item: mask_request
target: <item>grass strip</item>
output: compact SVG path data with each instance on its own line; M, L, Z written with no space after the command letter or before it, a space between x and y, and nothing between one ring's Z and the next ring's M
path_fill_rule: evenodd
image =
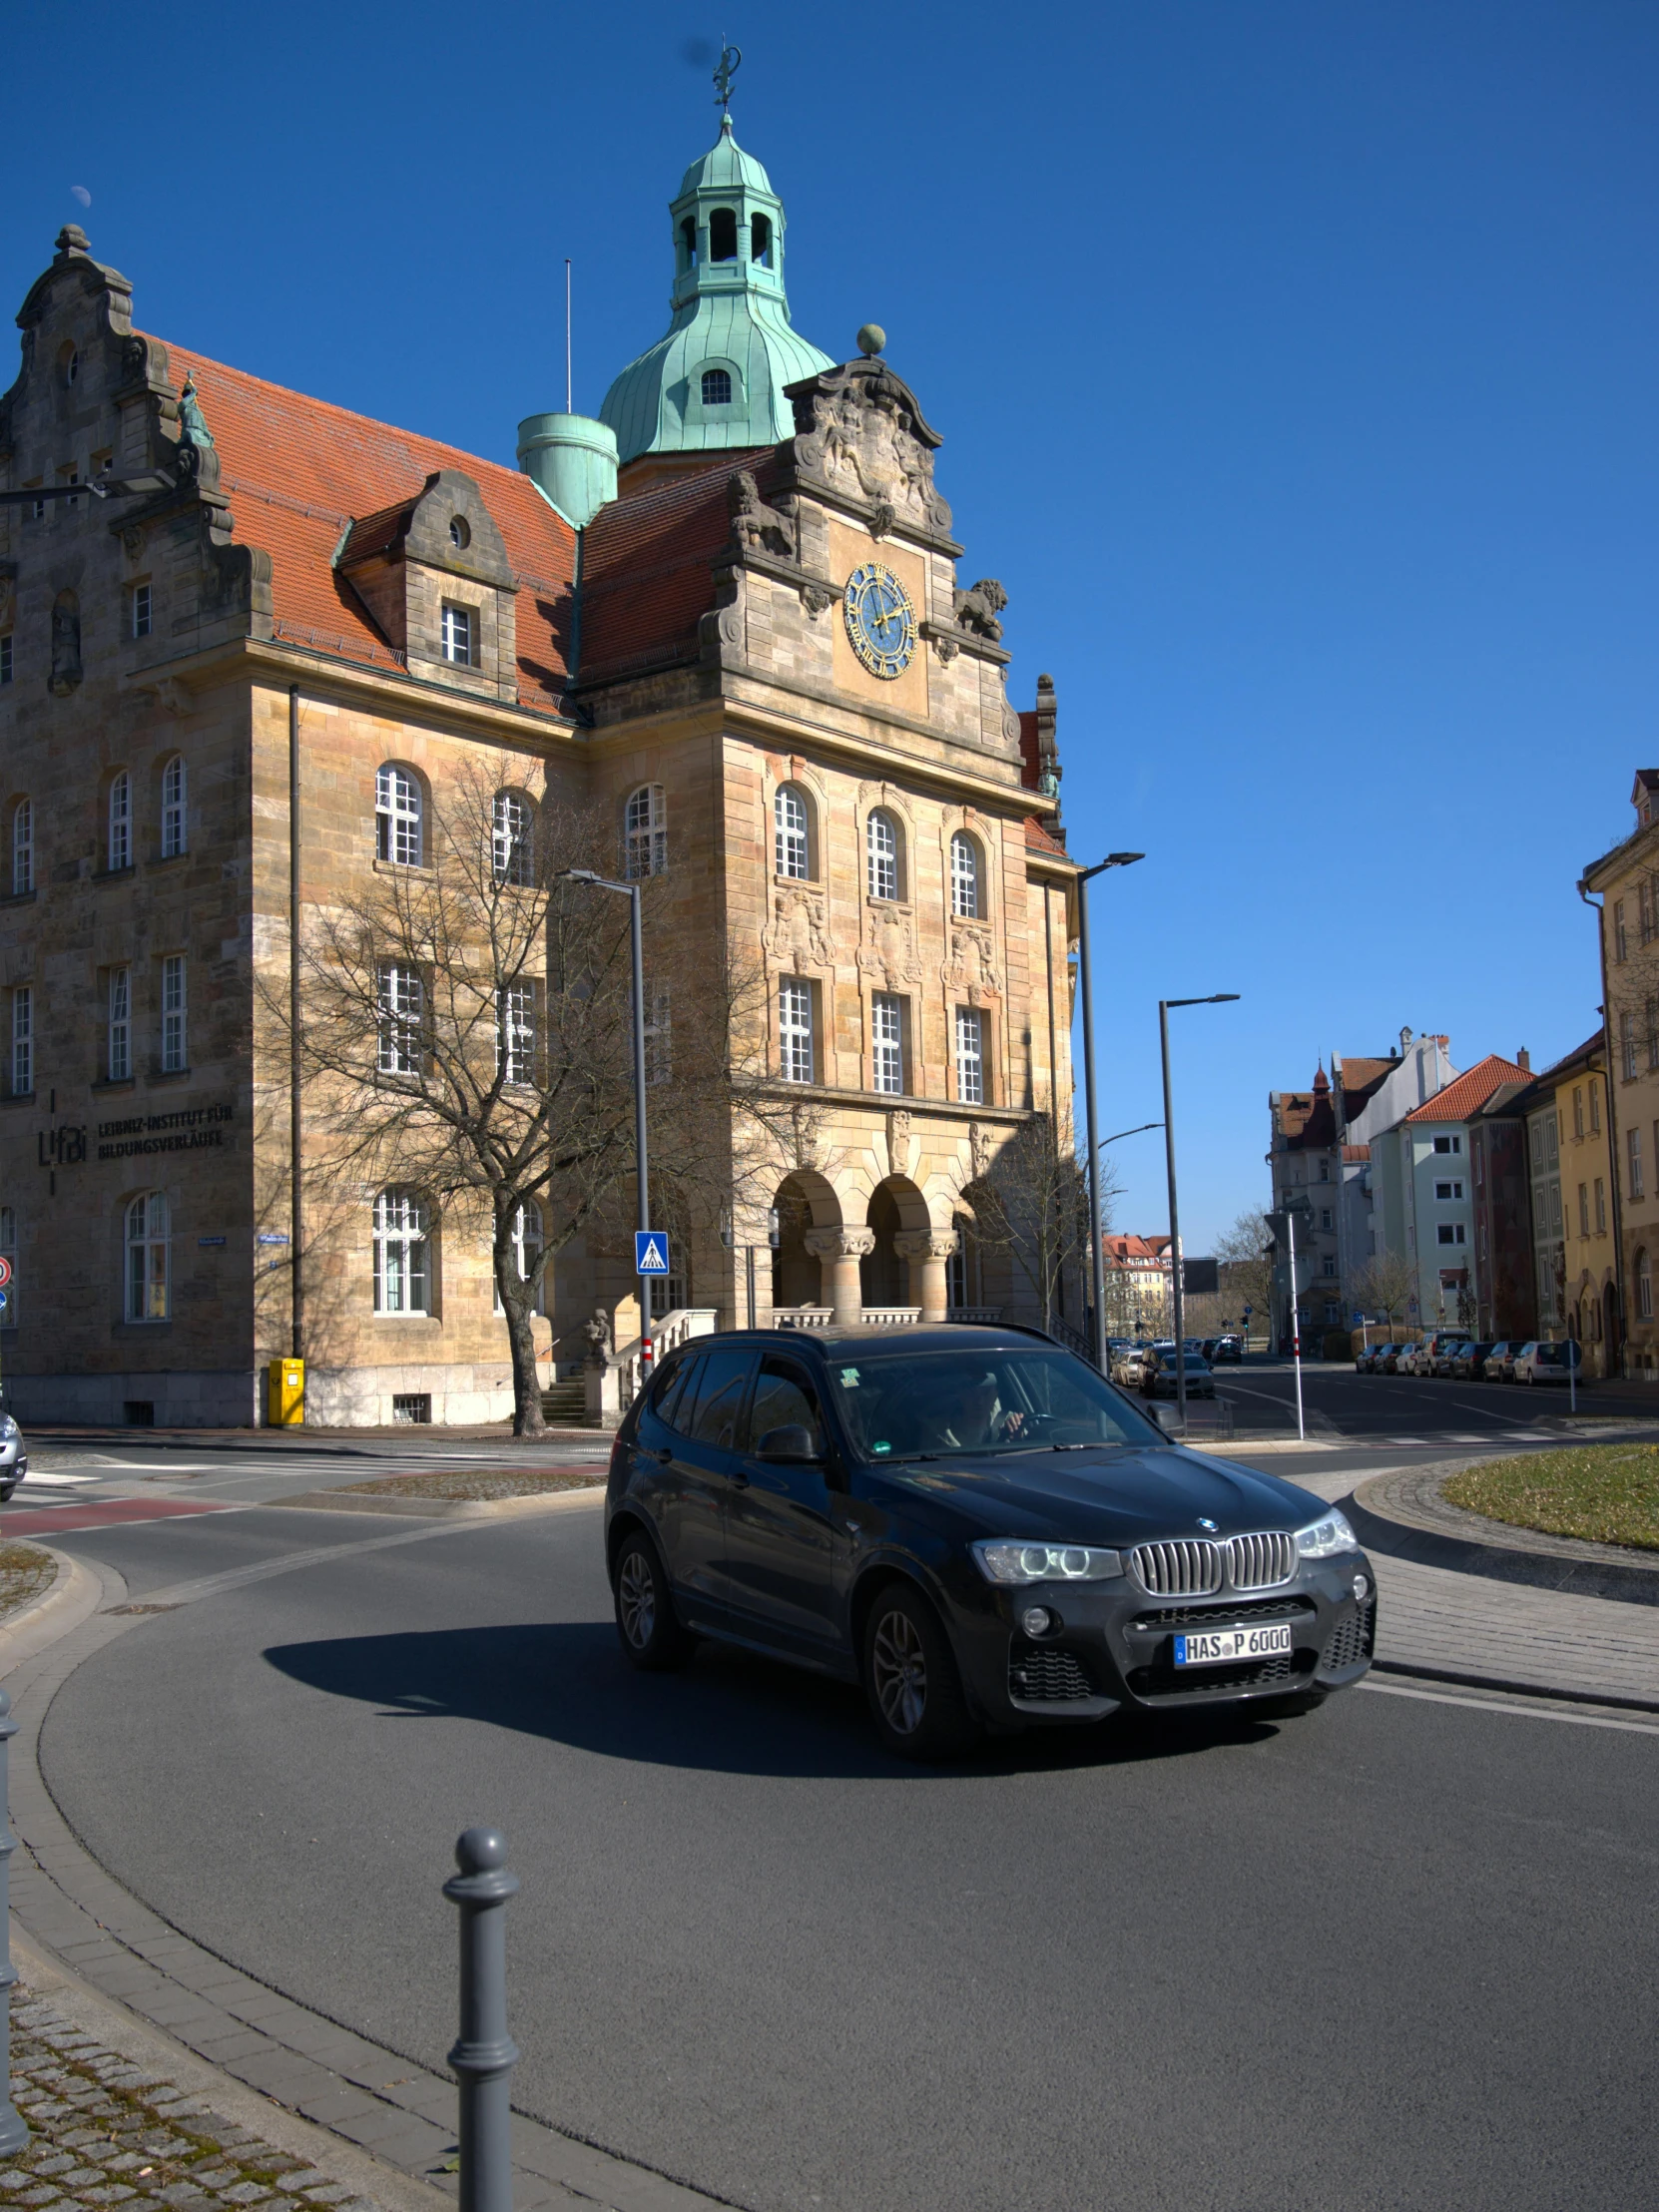
M1659 1444L1622 1443L1579 1446L1485 1462L1446 1479L1440 1492L1448 1502L1500 1522L1545 1533L1659 1551Z
M480 1470L445 1473L437 1472L372 1479L338 1487L345 1494L373 1494L478 1501L539 1494L594 1486L598 1475L581 1470L545 1472Z
M56 1563L46 1551L34 1545L14 1541L0 1543L0 1617L12 1612L48 1588L56 1575Z

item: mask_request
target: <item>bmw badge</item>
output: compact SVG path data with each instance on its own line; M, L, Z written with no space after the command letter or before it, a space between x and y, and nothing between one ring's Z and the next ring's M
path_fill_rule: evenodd
M1198 1527L1210 1533L1217 1533L1219 1524L1213 1519L1202 1515L1198 1520Z

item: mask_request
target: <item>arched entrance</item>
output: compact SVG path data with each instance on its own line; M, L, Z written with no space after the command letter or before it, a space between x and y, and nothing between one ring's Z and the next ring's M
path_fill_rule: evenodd
M824 1302L822 1260L807 1242L816 1230L838 1226L841 1210L831 1185L814 1170L798 1170L781 1183L772 1202L779 1216L779 1244L772 1254L772 1302L774 1309L793 1307L819 1308Z
M894 1240L903 1233L904 1224L896 1196L885 1182L871 1194L866 1214L866 1226L874 1235L873 1249L860 1260L860 1291L864 1309L894 1309L918 1302L908 1297L908 1268L894 1248Z

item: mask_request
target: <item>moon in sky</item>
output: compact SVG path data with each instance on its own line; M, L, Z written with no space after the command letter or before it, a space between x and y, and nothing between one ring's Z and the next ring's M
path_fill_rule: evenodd
M92 201L92 196L89 190L81 185L75 185L70 188L72 197L84 208L90 208Z

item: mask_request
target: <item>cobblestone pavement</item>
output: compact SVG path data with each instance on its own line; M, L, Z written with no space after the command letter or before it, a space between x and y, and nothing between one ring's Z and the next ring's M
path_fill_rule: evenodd
M25 1998L13 2005L12 2098L31 2130L29 2143L0 2172L0 2204L41 2212L128 2206L132 2212L219 2212L219 2208L265 2212L379 2212L373 2199L355 2194L321 2169L279 2150L170 2082L89 2035L46 1997Z

